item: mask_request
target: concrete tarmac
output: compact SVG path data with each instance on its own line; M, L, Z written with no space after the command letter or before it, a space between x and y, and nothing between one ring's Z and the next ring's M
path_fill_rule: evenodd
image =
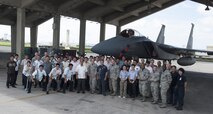
M32 93L28 94L21 85L21 74L19 74L18 83L17 89L10 87L8 90L6 87L6 69L0 69L0 114L18 114L16 113L23 114L212 114L213 104L213 90L212 92L213 84L213 74L201 73L189 72L185 72L188 80L188 87L186 93L185 99L184 110L182 111L178 111L172 106L168 105L168 107L163 109L159 108L159 105L152 105L149 98L147 102L141 102L138 97L134 100L130 98L123 99L116 96L115 97L108 95L109 96L104 96L96 94L90 94L89 92L77 94L76 92L67 92L66 94L50 91L50 94L48 95L40 89L38 88L32 88Z

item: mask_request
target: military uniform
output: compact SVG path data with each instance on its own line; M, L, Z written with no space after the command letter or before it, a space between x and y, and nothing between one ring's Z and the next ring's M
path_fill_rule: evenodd
M156 71L152 73L151 72L149 81L151 82L151 91L153 98L153 103L156 104L159 98L159 86L160 76L160 72L158 71Z
M175 94L176 98L175 99L175 105L177 103L178 104L177 109L182 110L182 109L184 102L185 88L185 82L187 82L187 80L185 76L184 75L182 76L179 75L177 79L178 79L177 82L177 84L175 90Z
M142 101L145 101L145 98L147 94L148 90L147 91L148 87L147 84L148 86L147 82L148 83L149 76L150 78L150 73L148 69L144 68L145 69L141 69L139 72L139 77L138 75L139 83L139 90L142 96Z
M162 105L159 107L163 108L167 107L166 106L167 101L166 103L167 100L167 92L171 83L172 79L171 74L169 70L164 70L166 71L162 72L160 80L161 93Z
M96 83L97 79L96 81L97 69L97 64L93 63L91 63L88 67L89 83L91 92L92 93L96 92L95 91Z
M104 65L99 65L97 68L98 77L99 81L98 79L99 83L99 94L104 94L102 95L106 96L106 87L105 89L106 85L106 74L108 71L106 66Z
M119 72L120 70L118 65L111 65L109 68L110 83L110 89L112 93L112 95L116 95L117 89L117 79L119 75Z

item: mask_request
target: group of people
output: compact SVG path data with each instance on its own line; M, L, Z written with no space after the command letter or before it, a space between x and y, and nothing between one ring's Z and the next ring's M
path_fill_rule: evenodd
M157 61L157 65L155 65L155 61L153 59L144 61L144 59L134 58L128 59L124 57L119 59L112 57L99 56L93 57L94 56L86 57L75 57L68 54L64 55L60 55L54 54L54 56L49 56L47 52L45 52L43 57L40 57L40 53L36 52L34 57L30 60L27 54L22 61L17 54L10 57L10 60L7 64L8 72L6 85L8 89L10 86L15 87L19 69L20 66L22 66L22 83L25 90L30 94L32 86L42 88L48 95L51 87L54 91L66 93L67 90L71 91L75 91L78 93L82 92L83 94L87 91L90 91L92 95L95 93L104 95L105 96L109 94L113 96L117 96L120 98L133 98L133 101L137 96L141 96L141 101L143 102L147 101L147 98L152 98L152 104L160 104L160 108L166 108L167 104L171 104L176 107L177 110L182 110L185 92L187 81L184 72L185 72L183 68L176 69L176 66L171 66L170 62L165 62Z

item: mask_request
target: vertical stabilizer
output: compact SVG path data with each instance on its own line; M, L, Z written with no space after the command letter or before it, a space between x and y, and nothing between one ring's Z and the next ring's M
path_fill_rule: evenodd
M156 41L156 43L164 44L164 40L165 38L164 34L165 30L165 25L162 25L160 32Z
M192 22L192 25L189 37L187 45L186 49L187 48L188 49L192 49L193 45L193 34L194 24Z

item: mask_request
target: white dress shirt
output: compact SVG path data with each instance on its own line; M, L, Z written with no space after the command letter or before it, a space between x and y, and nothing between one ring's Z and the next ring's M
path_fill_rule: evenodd
M44 71L46 70L42 70L42 72L39 68L38 70L35 70L32 75L33 77L34 78L35 78L40 81L42 80L43 76L47 76L46 72Z
M71 69L68 67L64 69L63 77L65 78L65 76L67 80L72 80L72 77L75 73L73 69L69 70Z
M62 72L60 68L58 70L55 68L57 67L53 68L49 74L49 76L53 75L52 76L53 79L57 79L58 76L61 75Z
M86 79L86 74L87 70L86 66L82 65L84 66L82 66L79 64L76 69L76 71L78 75L78 79Z

